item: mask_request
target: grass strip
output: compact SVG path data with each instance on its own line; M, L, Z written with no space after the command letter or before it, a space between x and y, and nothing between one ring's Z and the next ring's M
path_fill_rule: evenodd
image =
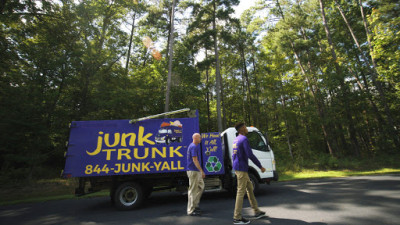
M382 168L382 169L367 171L363 171L341 170L318 171L310 170L303 170L300 172L287 171L280 174L279 181L287 181L303 179L327 178L345 177L352 176L357 176L376 175L383 174L400 173L400 169L390 168Z
M81 197L75 197L77 196L71 194L59 195L53 195L42 197L30 197L22 199L10 200L2 202L0 202L0 205L11 205L25 203L30 203L43 202L55 200L77 199L81 199L98 197L102 197L109 196L109 191L105 190L101 191L85 195Z

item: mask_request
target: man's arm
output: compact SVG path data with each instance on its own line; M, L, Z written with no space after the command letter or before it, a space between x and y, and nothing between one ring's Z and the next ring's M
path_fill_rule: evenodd
M197 156L193 156L192 158L195 165L197 169L201 172L203 180L205 178L205 174L200 165L199 160L198 162L198 158Z
M251 159L254 164L255 164L260 168L261 172L265 172L266 170L267 169L263 168L260 162L257 158L253 153L250 145L248 139L247 139L243 142L243 146L245 150L246 154L247 155L249 159Z

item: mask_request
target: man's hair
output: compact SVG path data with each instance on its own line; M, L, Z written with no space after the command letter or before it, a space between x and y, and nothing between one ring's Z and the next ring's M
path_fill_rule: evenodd
M200 136L200 134L199 133L194 133L192 136L193 140L196 136Z
M237 124L236 122L235 129L238 131L240 131L238 130L246 124L243 122L238 122Z

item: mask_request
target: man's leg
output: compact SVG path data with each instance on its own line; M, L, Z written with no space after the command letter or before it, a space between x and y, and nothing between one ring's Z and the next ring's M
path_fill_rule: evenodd
M250 179L247 172L245 176L246 182L246 188L247 194L250 204L253 209L255 214L259 213L260 211L258 207L258 204L254 194L254 190L253 185Z
M199 203L204 190L205 185L201 175L201 172L196 172L196 176L197 182L196 194L194 196L194 207L197 208L199 207Z
M239 171L235 171L235 172L237 179L237 190L236 201L235 206L234 215L233 219L238 220L242 219L242 215L243 199L244 195L246 191L246 185L247 183L245 179L245 174L248 174L245 172Z
M189 180L188 196L188 200L187 213L188 215L194 212L195 207L194 203L197 186L197 181L195 171L187 171L187 173Z

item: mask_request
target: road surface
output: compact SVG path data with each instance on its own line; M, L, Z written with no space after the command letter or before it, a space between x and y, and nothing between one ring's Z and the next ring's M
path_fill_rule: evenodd
M269 217L252 221L252 224L297 225L383 225L387 224L400 225L400 174L396 175L368 176L356 177L323 179L283 182L276 182L269 185L260 185L260 191L256 197L261 209L267 212ZM0 206L0 225L7 225L21 224L28 225L48 225L52 224L63 225L99 225L144 224L156 225L171 224L175 225L186 224L198 224L217 225L232 224L232 219L235 199L226 192L204 194L200 206L204 212L202 217L191 217L186 215L187 196L173 192L165 192L161 193L153 193L141 209L130 211L118 211L114 209L108 197L100 197L88 199L76 199L53 201L37 203ZM244 216L253 214L246 198L243 211Z

